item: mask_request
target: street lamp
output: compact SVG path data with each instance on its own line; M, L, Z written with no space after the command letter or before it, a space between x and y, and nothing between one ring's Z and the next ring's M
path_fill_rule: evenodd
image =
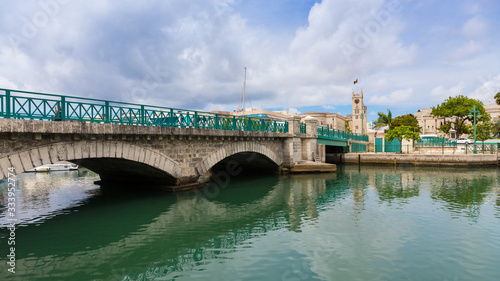
M474 137L474 148L473 153L476 154L477 154L476 141L476 117L480 117L481 116L480 111L476 109L476 105L474 103L472 111L471 109L469 113L469 117L473 117Z

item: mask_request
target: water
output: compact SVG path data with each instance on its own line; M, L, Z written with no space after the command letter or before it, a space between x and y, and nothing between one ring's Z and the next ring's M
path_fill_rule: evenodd
M198 192L174 194L137 187L133 189L97 186L92 183L99 178L88 170L46 174L23 174L17 176L16 211L18 226L15 232L16 274L9 273L8 256L7 183L0 185L0 280L500 280L500 194L498 169L443 169L368 167L344 167L336 174L251 177L232 178L227 186L212 185Z

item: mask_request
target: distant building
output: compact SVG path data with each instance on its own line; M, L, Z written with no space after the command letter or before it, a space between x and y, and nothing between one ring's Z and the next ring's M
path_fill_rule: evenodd
M308 112L301 114L291 114L287 111L271 111L252 108L247 108L243 110L231 112L225 111L211 111L214 113L238 116L242 116L279 121L285 121L288 116L293 115L299 116L303 119L309 116L316 118L320 126L325 126L329 128L344 131L346 130L346 124L350 127L351 132L359 134L367 134L368 129L367 114L367 108L364 104L363 95L363 90L358 94L356 94L353 89L352 94L352 114L349 114L345 117L337 113L325 112Z
M431 109L420 109L414 114L417 119L421 128L421 134L424 135L434 134L440 137L446 137L454 139L461 136L454 135L456 131L452 129L448 135L438 130L446 121L453 121L453 118L436 117L431 115ZM494 104L483 105L486 111L491 117L491 121L495 122L500 121L500 105Z

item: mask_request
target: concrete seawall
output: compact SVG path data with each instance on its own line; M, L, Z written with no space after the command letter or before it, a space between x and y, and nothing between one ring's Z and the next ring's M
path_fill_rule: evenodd
M499 154L471 154L463 155L429 154L418 154L376 153L346 153L343 158L343 163L347 164L376 165L412 166L444 166L455 167L488 166L499 166Z

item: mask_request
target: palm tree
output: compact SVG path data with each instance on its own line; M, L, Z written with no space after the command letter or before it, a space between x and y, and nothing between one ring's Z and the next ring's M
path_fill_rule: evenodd
M499 106L500 104L500 92L498 92L494 97L496 100L496 102Z
M388 113L386 114L382 112L378 112L378 116L379 116L377 120L375 120L374 125L374 127L378 129L379 128L386 126L390 126L393 120L391 111L388 108Z

